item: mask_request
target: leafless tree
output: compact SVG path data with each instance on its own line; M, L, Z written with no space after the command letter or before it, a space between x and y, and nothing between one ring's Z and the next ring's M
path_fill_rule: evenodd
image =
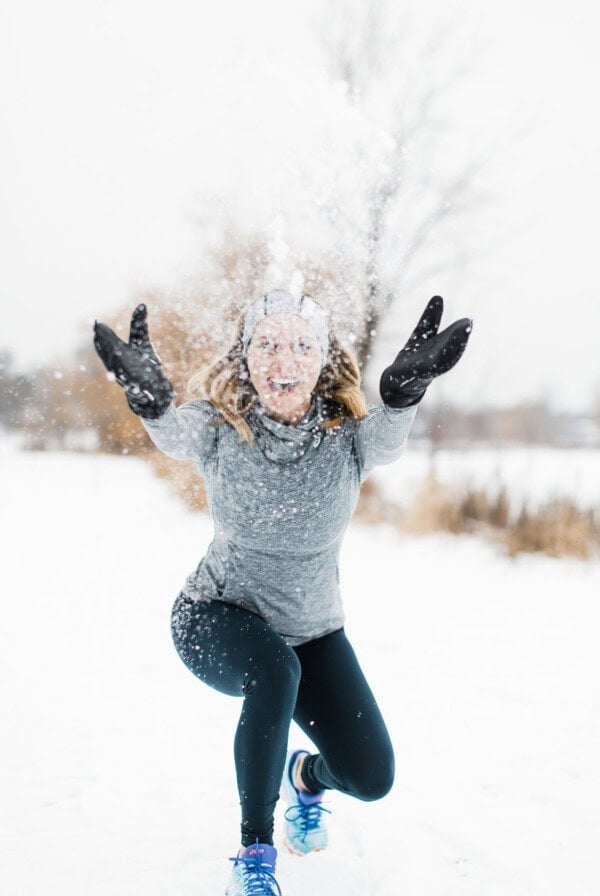
M342 0L328 6L317 24L332 78L343 85L355 113L364 120L363 139L352 148L344 170L338 170L333 189L320 205L334 231L343 289L348 306L360 309L362 332L354 333L354 347L362 367L366 366L379 325L401 294L406 295L434 273L442 273L468 258L466 230L458 222L482 200L484 192L476 190L476 179L489 155L482 147L467 157L451 144L453 128L450 104L453 90L468 70L476 52L463 34L464 22L440 21L424 36L418 37L410 3L387 0ZM435 236L435 252L430 251Z

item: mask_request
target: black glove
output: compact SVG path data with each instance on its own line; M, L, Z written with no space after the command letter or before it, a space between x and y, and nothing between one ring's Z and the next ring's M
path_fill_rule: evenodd
M166 411L176 394L172 385L162 372L161 363L150 342L148 334L147 309L143 303L134 309L131 320L129 342L123 342L109 326L94 321L94 345L98 354L106 368L115 375L116 381L124 388L127 401L132 411L143 418L156 419Z
M443 311L443 299L439 296L434 296L428 303L417 325L405 346L398 354L392 364L383 371L380 381L380 393L384 403L393 408L404 408L417 404L422 398L434 378L451 369L461 357L467 344L472 328L472 319L463 318L455 322L440 333L437 332Z

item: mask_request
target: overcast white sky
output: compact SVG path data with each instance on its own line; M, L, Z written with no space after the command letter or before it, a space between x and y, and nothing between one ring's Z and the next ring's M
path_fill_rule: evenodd
M335 89L327 82L314 32L314 2L165 2L57 0L53 3L5 1L0 19L0 240L0 347L11 347L20 365L49 361L82 340L95 318L101 319L141 287L173 283L195 265L200 248L194 216L203 211L207 190L245 220L269 221L286 195L298 154L308 158L338 123L342 139L346 125ZM585 408L600 381L600 304L597 297L600 119L596 4L583 0L565 3L530 0L456 4L466 15L477 61L448 111L464 146L490 145L503 133L508 141L489 163L484 186L492 198L472 224L492 248L464 274L428 283L423 295L406 297L398 328L407 336L430 293L445 295L448 319L470 314L476 323L468 354L440 386L449 398L500 403L543 394L558 407ZM455 7L449 2L425 0L415 6L418 27L425 33ZM511 134L527 123L527 136L516 140Z

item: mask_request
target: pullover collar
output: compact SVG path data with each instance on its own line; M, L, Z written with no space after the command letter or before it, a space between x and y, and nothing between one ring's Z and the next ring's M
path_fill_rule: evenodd
M303 456L311 446L316 448L321 442L324 432L321 425L328 417L327 402L319 395L315 394L305 415L296 424L284 424L268 416L263 406L259 404L248 411L246 418L253 432L257 444L267 458L272 461L285 464L296 460Z

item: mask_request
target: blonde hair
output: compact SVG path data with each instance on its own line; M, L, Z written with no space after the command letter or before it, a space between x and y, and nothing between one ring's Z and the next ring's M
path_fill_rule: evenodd
M205 368L195 373L188 382L187 389L189 397L209 400L222 416L215 421L220 424L226 421L234 427L240 436L250 444L254 445L254 438L251 430L243 417L258 401L258 394L251 381L243 349L243 332L246 309L238 317L234 342L225 354ZM333 419L322 422L322 428L327 429L340 425L348 416L361 419L368 415L368 408L361 387L361 374L354 354L343 347L330 326L328 355L314 389L317 394L340 404L340 414Z

